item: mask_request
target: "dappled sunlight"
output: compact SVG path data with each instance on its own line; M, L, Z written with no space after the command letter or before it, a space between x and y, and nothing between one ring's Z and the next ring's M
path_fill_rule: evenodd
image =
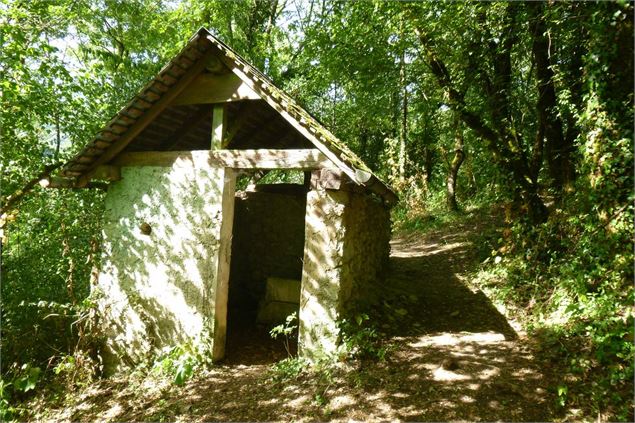
M443 346L456 345L465 343L476 342L480 345L488 343L495 343L505 341L505 338L503 334L492 332L486 332L484 333L470 333L458 334L446 333L434 336L427 336L421 337L417 343L411 343L410 346L417 348L427 346ZM466 345L465 348L467 348L470 352L474 350L474 346Z
M215 252L219 245L218 234L221 211L218 198L221 194L222 169L211 168L206 164L200 167L188 160L178 159L172 167L123 167L122 180L112 184L107 197L104 230L104 264L99 280L99 288L106 294L100 303L108 344L106 364L110 371L119 359L128 366L140 361L145 355L165 347L188 341L203 344L209 343L213 314L211 300L214 296L217 263Z
M536 359L523 334L519 334L483 293L468 286L463 260L470 255L470 247L459 238L445 244L434 238L418 248L414 239L402 250L398 243L393 243L392 269L387 278L380 317L370 316L371 322L391 322L382 328L383 343L392 346L386 360L367 360L338 363L326 373L303 372L298 377L279 382L272 379L271 367L261 364L231 364L214 366L211 370L199 372L181 388L163 383L142 382L137 386L109 389L107 384L83 397L72 413L59 420L74 421L110 420L197 421L316 421L334 420L373 421L400 420L423 421L550 421L556 404L552 389L553 381ZM308 225L310 237L317 242L313 248L309 238L304 259L323 263L329 261L317 244L332 236ZM336 317L332 311L305 297L302 306L310 319L333 321ZM320 296L320 280L309 278L304 295Z
M392 255L395 257L420 257L426 255L439 254L437 253L445 252L469 246L470 244L466 242L455 242L448 244L431 244L424 247L412 247L406 250L399 251L395 251ZM393 247L398 247L398 243L397 245L393 243Z
M457 373L452 371L446 370L441 367L439 367L432 372L433 378L436 381L448 381L467 380L471 379L471 376Z

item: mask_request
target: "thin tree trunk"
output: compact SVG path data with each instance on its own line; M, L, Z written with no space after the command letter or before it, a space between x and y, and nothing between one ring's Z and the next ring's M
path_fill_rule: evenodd
M359 138L360 140L360 156L361 156L363 160L368 161L368 132L365 126L362 123L362 126L360 130L360 134Z
M400 83L402 90L402 104L401 123L399 137L399 154L398 158L399 172L399 177L401 181L405 180L406 149L407 130L408 104L408 96L406 84L405 59L405 49L402 53L400 63Z
M68 235L65 224L62 222L60 227L62 235L62 245L63 247L62 256L68 259L68 271L66 282L67 294L72 304L76 306L77 302L75 295L74 279L75 263L71 251Z
M54 155L54 159L57 160L59 156L60 149L61 143L60 122L59 113L56 113L55 117L56 137L56 147Z
M446 191L447 205L450 211L458 211L458 205L456 199L456 187L458 172L465 158L463 131L458 116L455 115L455 142L454 157L450 165L446 183L447 193Z

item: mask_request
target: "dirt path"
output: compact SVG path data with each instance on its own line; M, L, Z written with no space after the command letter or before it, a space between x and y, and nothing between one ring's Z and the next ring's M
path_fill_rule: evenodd
M393 350L385 362L364 362L354 369L347 368L319 374L305 374L285 382L274 382L270 376L268 364L228 364L199 375L182 387L151 381L132 383L128 380L111 380L94 385L75 398L72 405L38 414L39 419L83 421L105 420L128 421L181 421L360 420L367 421L388 420L441 421L455 420L480 421L549 421L555 418L555 400L549 388L549 378L532 354L530 342L502 316L482 292L470 288L466 275L474 260L469 227L458 227L421 236L396 237L392 243L391 271L386 281L387 295L383 306L384 316L392 316L380 323Z

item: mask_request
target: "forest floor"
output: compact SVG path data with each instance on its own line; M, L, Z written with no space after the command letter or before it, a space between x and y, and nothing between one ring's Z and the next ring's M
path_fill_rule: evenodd
M42 399L32 401L29 419L57 421L283 421L348 420L372 421L387 420L442 421L549 421L561 419L553 389L555 371L537 356L538 347L521 330L518 324L507 319L484 294L470 283L470 276L479 263L476 243L483 231L495 226L495 217L481 217L424 233L397 234L392 241L391 269L387 277L385 298L378 316L371 315L384 337L384 345L389 351L385 360L368 360L338 365L326 370L301 372L298 376L281 380L272 369L271 362L227 363L197 374L182 386L176 386L166 379L119 377L92 383L56 403Z

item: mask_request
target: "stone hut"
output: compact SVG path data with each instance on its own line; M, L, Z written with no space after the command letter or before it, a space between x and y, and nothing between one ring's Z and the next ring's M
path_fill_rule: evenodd
M102 266L95 290L106 345L104 353L108 370L134 365L168 346L190 343L216 360L224 359L228 324L239 318L275 323L291 311L299 310L299 353L309 357L335 350L337 342L337 320L378 286L378 277L388 260L390 231L389 208L398 198L355 154L265 76L204 28L193 36L182 51L163 68L49 183L49 187L87 187L108 181L103 228ZM282 173L296 183L266 184L266 180L279 180Z

